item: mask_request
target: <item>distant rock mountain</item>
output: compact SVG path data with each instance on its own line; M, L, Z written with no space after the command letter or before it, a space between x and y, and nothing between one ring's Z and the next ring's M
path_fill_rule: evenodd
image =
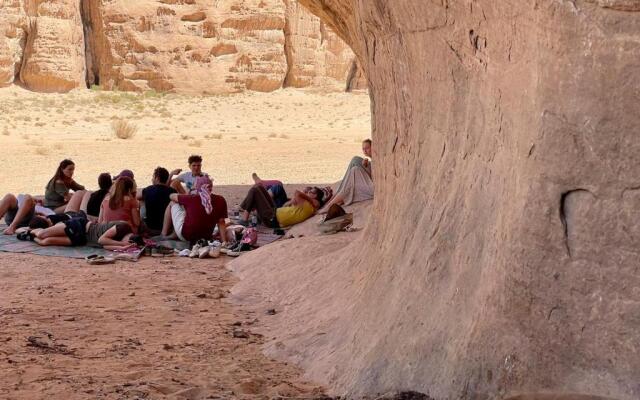
M18 83L34 91L49 92L63 92L79 87L98 85L108 90L141 91L149 90L215 94L239 92L249 90L268 92L284 87L314 87L336 91L366 88L366 82L352 50L331 30L294 0L142 0L133 2L126 0L0 0L0 87Z

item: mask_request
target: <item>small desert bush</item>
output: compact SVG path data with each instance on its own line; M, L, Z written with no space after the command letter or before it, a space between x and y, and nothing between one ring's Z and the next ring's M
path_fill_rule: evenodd
M212 134L208 135L204 135L205 139L214 139L219 140L223 138L223 135L221 134Z
M202 145L202 141L198 140L193 140L188 143L188 146L193 147L201 147Z
M249 138L249 140L258 141L258 138L254 136L253 136Z
M180 136L181 140L187 140L194 139L194 137L187 135L183 135L185 134L181 135Z
M48 149L44 147L36 147L34 151L35 151L36 154L41 156L45 156L49 154Z
M272 133L267 136L270 138L276 138L277 136L277 134L276 133Z
M285 139L289 139L289 136L285 134L280 134L280 138Z
M127 121L122 119L118 119L113 121L111 125L114 135L120 139L129 139L133 137L136 133L138 129L137 126Z

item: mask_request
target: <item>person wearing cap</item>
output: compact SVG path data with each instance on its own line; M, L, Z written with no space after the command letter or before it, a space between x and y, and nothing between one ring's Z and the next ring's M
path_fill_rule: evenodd
M176 238L194 243L201 239L211 240L216 223L221 234L226 233L227 203L223 196L212 194L212 180L207 176L197 177L194 189L195 193L186 195L171 194L170 198L172 202L166 209L162 235L169 238ZM222 237L220 241L224 242L226 238ZM170 234L173 229L173 234Z
M189 194L194 190L197 177L209 176L207 173L202 172L202 157L198 155L191 155L188 160L190 170L181 174L181 169L173 170L170 174L170 186L176 190L180 194ZM178 175L175 179L171 180L174 175Z
M112 191L104 199L101 205L100 213L98 219L98 223L103 223L115 221L124 221L130 224L133 232L137 234L140 223L140 208L138 200L136 198L136 186L134 180L125 175L116 177Z

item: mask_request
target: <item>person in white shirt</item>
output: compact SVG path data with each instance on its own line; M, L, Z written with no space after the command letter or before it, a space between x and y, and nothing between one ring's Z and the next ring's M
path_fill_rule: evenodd
M181 169L173 170L170 174L170 186L176 190L180 194L190 194L195 188L196 178L209 175L206 173L202 172L202 157L198 155L193 155L189 157L188 162L190 171L182 173ZM177 176L174 179L173 176Z

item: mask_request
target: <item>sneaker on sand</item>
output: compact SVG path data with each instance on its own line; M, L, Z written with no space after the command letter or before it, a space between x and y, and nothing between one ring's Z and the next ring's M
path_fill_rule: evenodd
M207 242L203 240L199 240L192 248L190 253L189 256L190 258L194 258L199 257L199 253L201 248L207 246Z
M252 248L249 244L245 243L240 243L237 247L232 250L227 251L227 256L236 257L240 256L242 254L252 250Z
M198 258L203 259L209 257L210 246L202 246L198 251Z
M220 256L221 252L221 247L219 246L210 246L209 249L209 257L213 258L217 258Z
M227 254L227 252L233 250L236 246L237 248L237 243L235 242L224 242L220 248L220 253Z

